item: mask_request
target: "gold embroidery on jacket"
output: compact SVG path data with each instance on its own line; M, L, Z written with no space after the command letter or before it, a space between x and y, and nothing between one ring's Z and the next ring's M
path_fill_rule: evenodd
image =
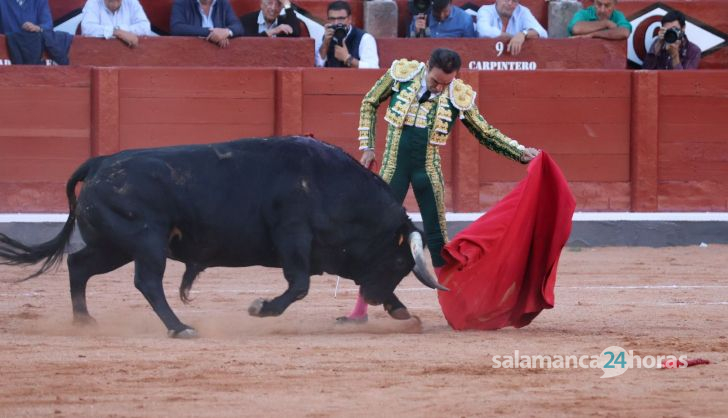
M359 149L374 149L375 145L376 117L376 109L382 102L392 95L392 87L395 82L388 71L378 80L369 92L364 96L360 109L359 129L358 127L360 145Z
M398 150L402 132L402 129L390 125L388 126L387 139L382 164L379 175L385 182L390 183L396 169L396 165Z
M445 200L444 179L442 175L441 161L438 148L437 146L429 145L427 147L426 162L425 166L427 175L432 186L432 189L435 197L439 224L441 234L445 243L449 241L447 232L447 228L445 214Z
M412 61L405 59L400 59L393 62L390 68L389 72L394 80L401 82L411 81L415 76L423 70L425 66L424 63L412 60Z
M519 162L525 147L487 123L487 122L480 113L476 105L465 112L462 120L464 124L480 143L493 151Z
M452 111L449 104L448 94L448 90L444 90L438 98L437 103L437 110L432 121L431 130L429 136L429 143L435 145L442 146L446 145L449 134L452 124Z
M450 85L449 89L450 99L455 107L462 112L469 110L475 105L476 93L470 85L466 84L461 80L456 78ZM461 113L461 119L463 117Z

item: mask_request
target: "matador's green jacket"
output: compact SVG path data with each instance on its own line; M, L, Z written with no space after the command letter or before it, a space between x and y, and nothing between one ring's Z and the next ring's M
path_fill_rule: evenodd
M377 107L388 98L392 98L384 118L388 123L387 140L380 175L390 185L394 184L393 191L403 202L406 189L402 189L403 181L412 182L421 212L434 267L445 264L439 252L448 240L445 212L444 181L440 162L439 147L446 145L455 120L460 118L469 131L486 147L509 158L520 162L525 147L490 126L480 114L475 104L476 94L470 86L456 78L439 96L419 104L416 96L421 88L427 70L423 63L401 59L394 62L389 70L377 82L364 98L361 105L359 131L360 150L374 149L376 115ZM423 185L419 176L415 173L419 169L406 162L407 167L399 171L398 161L411 161L412 152L422 156L422 168L428 179L428 184ZM401 149L406 149L404 160L398 160ZM424 148L420 150L412 149L412 145L421 143Z
M385 73L363 99L360 111L359 136L360 150L374 149L375 141L376 110L383 101L392 97L384 119L389 123L386 141L398 141L405 124L428 129L429 145L434 147L446 145L455 120L460 118L469 131L474 135L481 144L494 151L519 162L525 147L489 125L481 115L475 103L476 95L475 91L461 80L456 78L450 85L437 99L434 105L418 106L417 95L426 72L424 63L402 59L394 61L389 71Z

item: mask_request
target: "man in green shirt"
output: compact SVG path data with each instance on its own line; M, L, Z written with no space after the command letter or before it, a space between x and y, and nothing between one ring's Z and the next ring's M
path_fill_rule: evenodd
M583 37L598 38L614 40L628 39L632 29L631 25L623 13L615 9L617 0L594 0L594 4L587 8L579 10L573 17L568 26L568 32L573 37Z

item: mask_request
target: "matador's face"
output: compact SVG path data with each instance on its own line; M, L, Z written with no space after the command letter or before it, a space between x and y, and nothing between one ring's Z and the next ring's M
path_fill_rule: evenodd
M426 77L426 82L427 88L430 92L435 93L441 93L447 88L457 75L457 72L447 73L441 69L437 67L432 67L434 68L429 68Z

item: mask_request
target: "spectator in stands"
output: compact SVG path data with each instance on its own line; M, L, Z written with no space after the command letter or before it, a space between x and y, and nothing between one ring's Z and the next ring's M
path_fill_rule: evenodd
M325 32L322 40L316 50L315 59L317 67L379 68L379 63L376 42L373 36L352 25L351 8L348 2L341 0L336 0L329 4L327 10L327 16L328 22L325 26Z
M508 42L507 51L514 55L518 55L522 49L526 40L530 38L548 38L548 33L536 19L528 8L519 4L519 0L496 0L494 4L480 7L477 18L477 30L479 37L501 39Z
M138 46L140 36L157 36L152 30L150 22L138 0L87 0L83 10L83 15L81 23L81 31L84 36L109 38L117 38L131 48Z
M44 52L50 60L59 65L69 65L68 53L74 36L62 31L54 32L48 0L0 0L0 34L5 34L8 52L11 62L15 65L42 65L46 63L43 57Z
M239 19L235 14L228 0L175 0L173 4L170 23L172 35L183 36L196 36L203 37L208 41L224 48L228 46L231 38L242 35L243 31L242 25Z
M409 30L409 37L455 38L472 38L477 36L475 30L472 16L459 7L452 5L452 0L432 0L432 2L429 13L419 13L414 15Z
M676 10L671 10L661 18L661 26L657 37L645 58L643 65L643 69L663 69L672 70L697 69L701 58L701 49L696 45L689 41L685 33L685 27L686 23L684 14Z
M0 0L0 34L10 34L22 32L41 32L45 30L52 30L53 26L48 0Z
M240 17L244 32L244 36L292 37L300 37L300 23L291 5L290 0L260 0L260 10L244 15ZM286 12L281 16L282 10Z
M579 10L573 17L568 26L568 34L574 37L585 37L618 40L627 39L632 31L631 23L626 19L624 14L616 9L617 0L594 0L594 4L587 8Z

